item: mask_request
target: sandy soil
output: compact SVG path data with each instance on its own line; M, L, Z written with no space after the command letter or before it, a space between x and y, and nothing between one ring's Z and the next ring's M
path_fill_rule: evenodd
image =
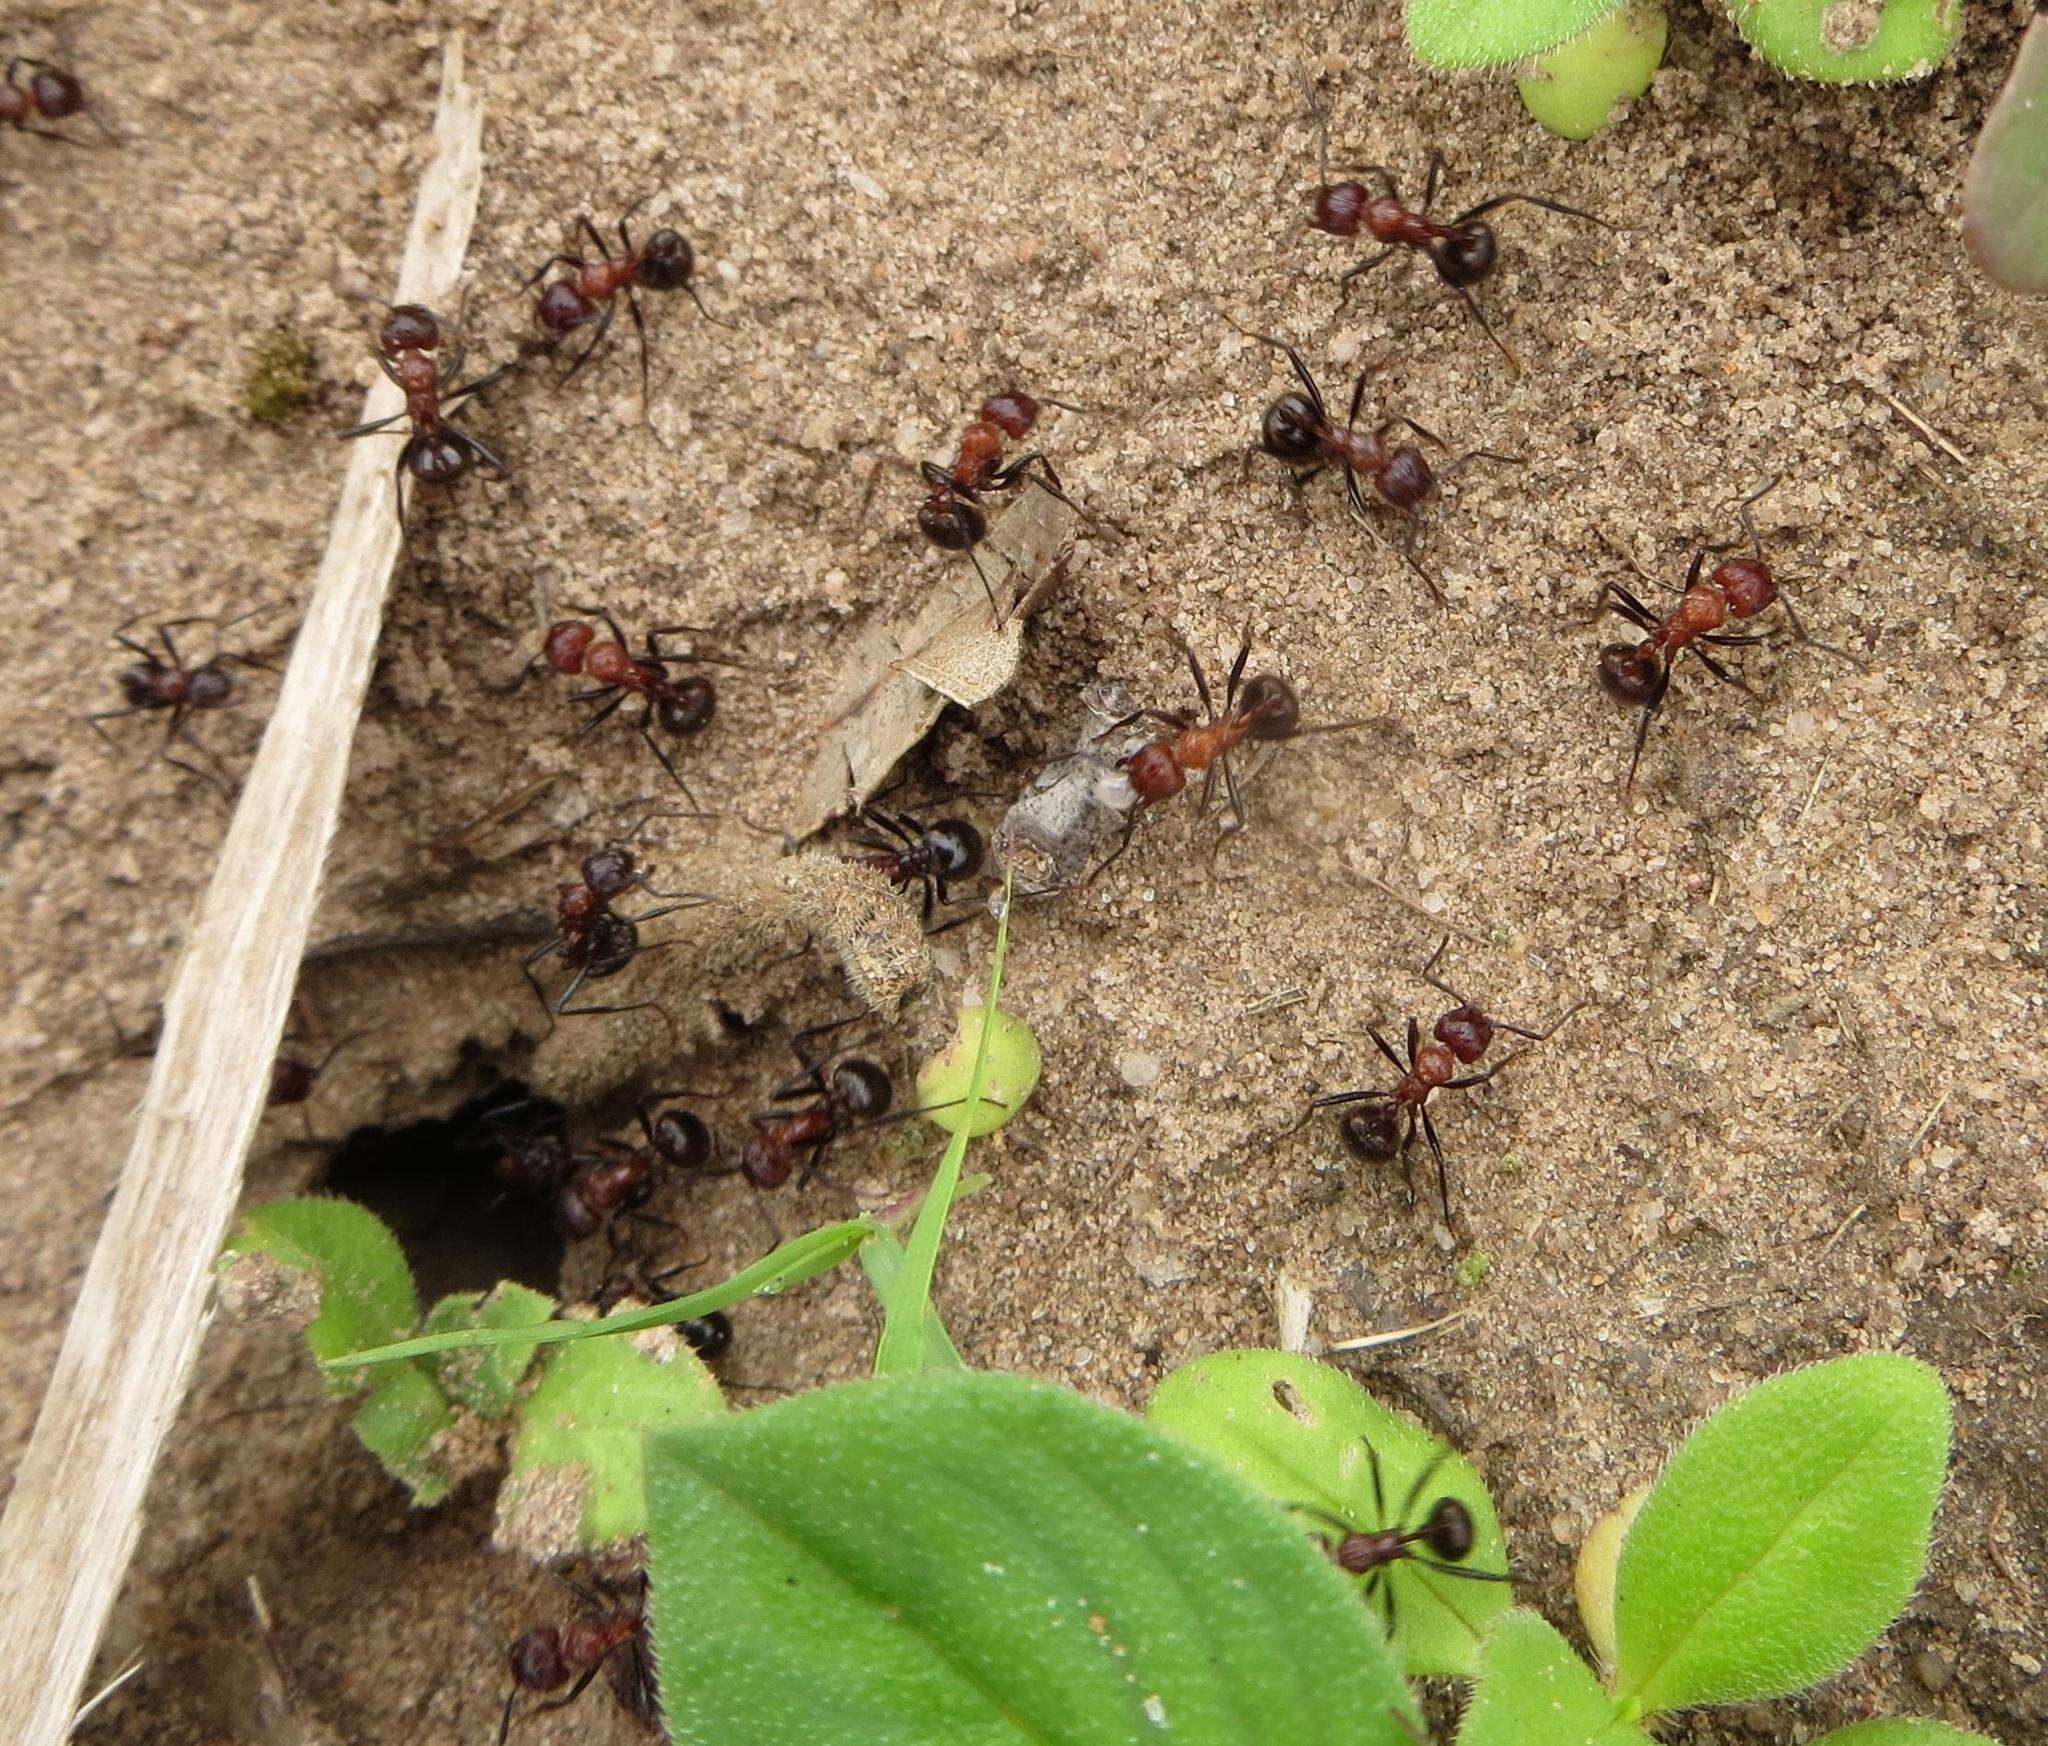
M1828 1353L1897 1345L1938 1363L1958 1397L1959 1448L1932 1579L1865 1670L1798 1706L1682 1723L1680 1739L1762 1739L1891 1707L2030 1739L2047 1713L2042 1329L2044 906L2043 318L1976 279L1956 240L1962 162L2027 8L1974 7L1956 66L1908 90L1814 91L1754 66L1720 14L1679 7L1670 64L1629 123L1579 147L1542 135L1505 85L1425 77L1405 59L1397 7L816 5L155 3L80 14L75 57L129 146L67 152L0 135L0 296L15 313L0 405L13 653L1 713L6 1251L0 1258L0 1455L25 1439L144 1072L115 1032L144 1033L225 816L214 793L152 759L144 723L112 754L78 720L114 703L121 619L270 608L231 642L279 648L322 540L383 285L411 205L444 27L465 23L490 107L469 325L476 358L505 360L527 331L516 285L583 209L670 217L696 239L717 330L673 297L653 306L657 390L643 422L629 341L569 389L515 382L476 418L518 477L470 480L414 516L318 937L472 926L539 911L577 855L660 793L659 772L627 732L572 745L556 681L510 688L551 602L601 599L631 625L688 620L743 661L687 771L710 804L784 818L843 652L863 625L916 604L940 572L910 529L909 459L946 444L982 393L1013 383L1081 402L1044 431L1069 487L1132 531L1091 542L1003 700L941 726L934 762L969 788L1010 793L1072 732L1080 686L1117 677L1163 708L1189 701L1163 620L1222 662L1246 619L1315 717L1369 725L1273 756L1253 785L1254 833L1209 859L1214 824L1164 812L1095 886L1020 920L1008 1003L1036 1024L1049 1064L1037 1104L990 1152L997 1183L963 1210L941 1289L964 1350L1136 1405L1177 1361L1273 1336L1276 1283L1310 1290L1323 1340L1470 1307L1469 1320L1360 1370L1484 1462L1535 1604L1568 1626L1571 1547L1701 1412L1747 1381ZM561 1608L550 1583L484 1550L486 1497L414 1517L278 1339L222 1328L210 1338L107 1654L149 1661L86 1737L141 1742L277 1741L242 1584L261 1579L303 1739L481 1741L495 1725L508 1638ZM373 1026L309 1106L317 1133L434 1117L530 1059L536 1011L505 944L342 953L307 974L308 1038ZM1751 654L1752 695L1688 682L1653 733L1636 796L1620 794L1630 724L1592 682L1599 582L1681 572L1690 544L1772 473L1760 527L1812 633L1867 664L1793 648ZM1459 1213L1453 1232L1314 1128L1281 1140L1308 1091L1378 1078L1363 1026L1441 1004L1412 972L1447 929L1458 980L1515 1019L1592 1003L1532 1060L1441 1115ZM1296 514L1272 471L1237 460L1283 373L1224 316L1294 336L1331 384L1382 357L1370 403L1528 463L1467 473L1432 517L1426 559L1451 601L1441 613L1319 480ZM1424 273L1381 274L1340 314L1330 284L1351 250L1298 228L1313 152L1296 80L1310 66L1333 106L1339 154L1416 168L1441 145L1454 202L1525 188L1603 213L1614 232L1512 209L1488 302L1530 367L1516 378ZM731 1086L730 1128L785 1069L787 1033L847 1008L838 971L817 956L727 988L725 1040L649 1076ZM852 1275L741 1316L733 1377L789 1386L857 1373L873 1322ZM283 320L318 350L318 402L277 429L237 409L253 347ZM756 1209L726 1182L671 1188L663 1204L718 1263L759 1245ZM989 950L979 927L943 937L941 986L905 1019L926 1036ZM479 1263L428 1182L412 1238L439 1281ZM320 1179L287 1114L251 1167L252 1198ZM589 1083L626 1090L606 1019L563 1032ZM271 683L256 673L245 709L200 731L233 763L250 745ZM524 1733L531 1742L629 1736L597 1701ZM840 1158L846 1178L905 1189L922 1166L882 1147ZM759 857L758 840L730 826L668 856ZM1967 466L1917 441L1884 396L1955 436ZM784 1228L843 1208L823 1187L776 1209ZM556 779L507 822L467 829L546 776Z

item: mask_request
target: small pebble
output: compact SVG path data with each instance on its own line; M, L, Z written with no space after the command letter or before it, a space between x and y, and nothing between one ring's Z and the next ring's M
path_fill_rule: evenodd
M1947 1689L1954 1677L1954 1668L1947 1658L1932 1649L1924 1649L1913 1656L1911 1664L1916 1677L1927 1691L1938 1694Z
M1147 1052L1133 1052L1119 1056L1117 1064L1119 1074L1128 1086L1136 1090L1148 1089L1158 1083L1163 1071L1163 1061L1158 1055Z

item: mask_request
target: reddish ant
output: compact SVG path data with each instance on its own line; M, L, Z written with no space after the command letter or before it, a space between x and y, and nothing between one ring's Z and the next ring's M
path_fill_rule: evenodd
M1521 362L1496 333L1469 289L1492 273L1499 257L1496 235L1484 215L1516 202L1526 203L1609 228L1601 218L1580 209L1529 193L1513 192L1489 198L1446 223L1428 217L1446 164L1441 152L1431 152L1422 206L1411 211L1402 203L1394 176L1381 164L1351 166L1353 172L1381 179L1386 192L1376 195L1361 181L1332 182L1328 154L1327 118L1311 90L1317 113L1319 180L1309 221L1311 227L1345 239L1366 231L1385 248L1345 271L1338 279L1342 287L1369 272L1406 247L1426 253L1440 280L1455 290L1474 319L1515 370Z
M1678 656L1690 650L1717 680L1747 690L1745 683L1701 646L1740 647L1773 641L1768 634L1721 634L1719 627L1729 621L1755 618L1775 601L1781 604L1799 642L1855 662L1855 657L1809 637L1790 600L1780 593L1752 517L1751 508L1781 482L1774 477L1738 503L1737 514L1751 545L1751 556L1721 559L1704 582L1700 577L1705 556L1739 549L1740 542L1700 546L1691 561L1679 605L1661 619L1624 586L1609 580L1601 593L1609 610L1650 634L1642 642L1605 644L1599 654L1599 675L1604 688L1618 701L1642 707L1624 789L1631 791L1651 723L1665 700Z
M715 1153L710 1130L693 1112L657 1108L667 1099L696 1095L683 1090L650 1093L638 1106L637 1119L646 1141L642 1146L603 1137L596 1142L611 1157L574 1149L556 1107L542 1100L522 1099L489 1111L486 1130L500 1150L493 1172L508 1188L545 1202L562 1237L582 1240L606 1229L615 1254L620 1247L615 1223L621 1216L670 1229L670 1224L641 1210L653 1194L659 1170L701 1171ZM526 1111L537 1112L523 1123L516 1121Z
M579 214L576 226L591 239L599 255L595 262L572 254L554 254L524 283L529 290L559 263L575 269L575 275L549 283L536 304L535 319L557 342L572 331L595 320L597 325L588 345L560 378L565 383L579 372L603 342L622 299L635 325L639 346L644 406L649 392L649 353L645 319L634 291L685 291L707 321L729 328L734 325L711 316L692 282L695 258L691 244L680 232L667 226L652 232L645 244L635 247L626 224L639 202L618 220L622 254L614 256L590 217Z
M452 421L468 410L453 403L479 393L507 373L504 366L454 387L442 387L443 379L459 376L465 354L464 346L456 344L444 365L433 356L442 342L438 319L424 305L395 305L379 329L377 363L384 373L404 394L407 407L399 413L358 425L339 434L343 441L378 433L402 421L410 422L410 432L393 466L401 533L404 525L404 478L408 472L422 485L449 485L480 460L502 478L510 475L502 458L476 436L456 427Z
M144 713L169 711L167 728L159 754L170 765L198 776L231 795L233 789L219 769L205 770L176 756L170 748L180 738L202 752L207 751L186 731L191 714L229 709L238 702L236 679L224 666L230 662L273 672L267 663L247 654L218 650L198 666L187 665L171 633L191 624L217 624L215 638L266 609L260 608L221 623L209 615L190 615L161 623L155 627L164 656L126 634L144 615L134 615L113 632L113 640L139 658L119 674L126 707L98 712L84 718L109 745L117 744L102 722Z
M82 146L88 143L47 128L30 125L36 120L55 123L83 113L111 143L120 144L120 136L88 103L82 83L73 73L33 57L14 55L7 63L4 78L0 78L0 125L12 125L17 131L54 142ZM19 81L18 74L24 68L32 70L26 82Z
M505 1703L496 1746L506 1745L520 1692L554 1692L569 1684L567 1694L533 1706L529 1716L563 1709L582 1695L600 1671L606 1671L617 1703L633 1719L651 1730L659 1725L658 1694L646 1636L646 1577L641 1575L638 1594L629 1601L585 1589L561 1577L591 1615L559 1626L546 1624L527 1631L513 1642L508 1657L514 1685Z
M1332 420L1316 380L1295 348L1279 338L1238 330L1284 353L1301 387L1272 401L1263 415L1258 447L1295 470L1293 483L1297 491L1330 463L1340 466L1353 516L1363 525L1369 525L1366 500L1358 482L1361 474L1370 479L1378 495L1406 518L1400 552L1440 606L1445 598L1440 587L1421 566L1415 554L1422 533L1421 505L1439 493L1441 484L1477 460L1519 465L1522 457L1473 449L1434 471L1415 444L1388 444L1385 434L1401 425L1442 450L1443 440L1407 416L1390 416L1368 431L1357 425L1364 391L1375 364L1368 364L1359 374L1344 423Z
M881 873L900 891L915 885L922 887L922 921L930 923L935 907L951 902L949 882L973 877L982 867L986 847L981 832L964 817L946 817L928 825L906 813L891 814L871 805L861 810L860 819L878 829L855 837L856 842L871 853L860 857L861 863Z
M1436 1020L1429 1043L1421 1043L1419 1023L1412 1015L1407 1021L1406 1064L1375 1026L1366 1026L1372 1042L1401 1076L1393 1090L1353 1090L1312 1098L1308 1110L1361 1104L1340 1119L1340 1133L1347 1148L1363 1162L1385 1162L1399 1157L1412 1200L1415 1191L1407 1157L1420 1127L1434 1158L1444 1219L1451 1216L1445 1158L1426 1103L1436 1090L1465 1090L1485 1082L1528 1051L1520 1049L1478 1072L1457 1077L1457 1067L1474 1065L1489 1049L1498 1030L1528 1039L1532 1046L1548 1038L1585 1003L1577 1001L1546 1028L1538 1032L1491 1016L1433 973L1451 942L1447 933L1420 972L1421 979L1460 1003Z
M1104 738L1139 720L1154 720L1170 730L1117 761L1137 796L1117 849L1088 876L1091 882L1127 849L1144 810L1175 797L1185 788L1189 770L1205 772L1197 816L1206 816L1212 801L1217 773L1222 772L1234 819L1231 831L1243 830L1248 821L1229 755L1243 740L1280 741L1354 729L1359 721L1301 727L1299 699L1288 681L1276 673L1257 673L1239 687L1253 642L1248 624L1228 675L1223 713L1217 714L1203 666L1188 642L1175 631L1173 639L1187 661L1206 718L1198 724L1185 712L1139 710L1110 725L1098 738Z
M266 1101L271 1106L301 1105L308 1100L319 1077L344 1048L370 1034L359 1030L344 1036L333 1043L316 1063L281 1051L274 1059L270 1087Z
M598 1013L621 1013L652 1008L669 1016L657 1001L573 1006L568 1004L585 982L618 974L641 952L661 949L639 945L638 928L646 922L712 901L692 894L660 891L651 884L628 848L610 844L588 855L581 864L581 880L559 886L556 933L524 959L523 972L551 1017ZM574 974L561 993L551 1001L532 966L549 955L558 955ZM612 906L614 901L635 887L669 901L636 917L621 916Z
M1438 1498L1418 1523L1411 1518L1428 1482L1451 1453L1442 1447L1418 1472L1394 1517L1387 1515L1380 1461L1370 1439L1361 1438L1369 1462L1375 1520L1386 1525L1369 1531L1316 1506L1296 1503L1286 1507L1318 1518L1340 1536L1335 1547L1326 1546L1337 1566L1348 1574L1366 1577L1360 1591L1368 1601L1378 1589L1390 1638L1395 1630L1397 1613L1393 1568L1404 1560L1447 1577L1488 1582L1511 1582L1510 1573L1469 1569L1462 1564L1475 1547L1476 1528L1468 1506L1449 1494Z
M1001 458L1005 437L1021 441L1036 424L1043 404L1079 411L1065 401L1036 399L1022 392L1008 391L988 397L961 434L950 469L927 459L918 469L931 491L916 515L919 529L931 544L945 551L968 553L999 620L1003 615L976 550L988 533L988 519L978 500L987 493L1007 490L1029 479L1063 503L1073 506L1049 460L1035 449L1004 463Z
M636 656L626 648L626 636L609 613L598 607L574 606L569 610L597 615L611 633L609 641L598 638L595 627L579 619L558 620L546 631L540 658L560 674L591 678L596 688L571 695L569 702L596 706L589 720L571 737L580 738L594 730L635 694L646 700L638 730L678 789L696 802L653 730L656 724L672 736L685 737L700 733L714 718L717 696L711 680L698 674L671 680L666 667L681 664L740 666L737 662L718 656L669 654L658 648L661 637L685 633L704 634L699 626L677 625L648 630L644 654Z
M762 1113L752 1118L756 1131L747 1142L736 1170L754 1187L765 1190L782 1186L802 1163L801 1188L816 1174L828 1146L860 1125L870 1125L885 1117L894 1096L888 1072L872 1060L847 1054L812 1054L806 1045L858 1021L855 1017L807 1028L791 1041L802 1072L771 1094L770 1102L810 1099L806 1107L791 1114ZM893 1119L900 1120L922 1112L907 1110Z

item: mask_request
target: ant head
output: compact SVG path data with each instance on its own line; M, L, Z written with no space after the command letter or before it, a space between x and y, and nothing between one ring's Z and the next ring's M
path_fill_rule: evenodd
M1186 777L1184 769L1167 744L1153 740L1120 761L1126 776L1142 802L1153 804L1172 798L1185 788Z
M316 1077L316 1068L304 1061L281 1053L274 1059L267 1101L269 1105L288 1105L302 1103L310 1096Z
M884 1069L874 1062L858 1057L846 1057L831 1068L828 1081L831 1092L849 1116L858 1118L879 1116L887 1112L893 1097L892 1082Z
M570 1167L566 1143L559 1135L543 1134L510 1136L493 1167L495 1176L510 1189L540 1195L553 1188Z
M715 1310L704 1316L685 1320L678 1328L682 1336L699 1358L708 1363L718 1361L731 1347L733 1336L733 1327L730 1319L724 1311Z
M1339 1133L1346 1147L1356 1158L1366 1162L1385 1162L1397 1156L1400 1148L1398 1119L1393 1104L1381 1102L1350 1107L1340 1118Z
M1298 698L1289 682L1278 674L1260 673L1248 680L1240 693L1238 707L1250 717L1249 736L1257 740L1283 740L1293 736L1299 728L1300 708Z
M33 75L30 86L35 105L46 118L53 120L65 119L80 112L86 104L81 82L68 72L46 67L39 70Z
M1497 241L1492 227L1482 220L1472 220L1431 244L1430 253L1439 276L1445 283L1462 288L1478 283L1493 269L1497 259Z
M442 431L433 435L417 434L406 443L404 461L407 471L424 484L440 485L452 482L466 471L469 463L467 454L461 445Z
M1494 1038L1494 1027L1490 1018L1480 1009L1468 1003L1463 1003L1441 1016L1432 1028L1435 1039L1448 1047L1461 1063L1471 1065L1487 1052Z
M1769 565L1757 558L1736 557L1719 561L1712 574L1712 579L1721 588L1733 616L1747 618L1764 610L1777 596L1776 584Z
M1662 695L1668 675L1654 647L1647 641L1639 644L1613 643L1603 646L1599 655L1598 669L1601 682L1609 694L1620 702L1644 705L1653 703Z
M1314 405L1304 393L1290 392L1273 401L1264 412L1259 444L1268 454L1287 462L1304 462L1314 459L1318 451L1319 435L1323 422Z
M663 730L674 735L689 735L701 731L714 717L716 706L715 688L710 680L701 676L689 676L673 682L656 702L655 714Z
M592 319L595 309L573 280L563 279L547 285L536 305L536 319L538 324L560 335Z
M1316 193L1309 222L1311 227L1336 236L1348 238L1356 236L1363 223L1370 192L1363 184L1355 181L1345 181L1320 187Z
M981 419L994 424L1013 439L1022 438L1031 430L1040 413L1040 405L1033 397L1017 391L1007 391L984 400L980 410Z
M119 681L126 702L133 708L147 708L167 701L167 682L179 679L176 671L153 659L133 664L122 671Z
M662 1112L652 1123L653 1141L656 1150L665 1162L675 1168L687 1171L701 1170L709 1161L712 1153L712 1141L709 1129L703 1120L690 1111L671 1109Z
M984 854L984 842L981 834L973 824L964 818L953 817L940 820L924 832L924 841L932 853L935 870L945 878L967 878L980 869Z
M511 1646L508 1657L512 1677L517 1685L528 1690L552 1690L566 1682L571 1673L563 1656L559 1631L553 1626L540 1626L523 1633Z
M769 1190L780 1186L788 1180L794 1169L794 1160L781 1150L771 1150L758 1135L749 1140L743 1150L739 1168L742 1175L755 1188Z
M1413 509L1436 490L1436 481L1427 461L1419 449L1411 445L1403 445L1394 449L1375 481L1378 490L1389 503L1400 509Z
M1449 1496L1438 1499L1422 1527L1423 1539L1432 1552L1447 1562L1461 1561L1471 1553L1475 1538L1475 1528L1469 1509L1458 1499Z
M638 883L638 870L633 854L622 846L608 845L595 851L583 860L581 867L583 883L597 899L606 900L618 897Z
M578 619L553 623L545 633L542 651L543 658L557 671L566 675L582 673L585 654L596 637L595 627Z
M930 498L919 510L917 519L920 530L930 543L944 550L955 551L969 550L980 542L987 532L986 517L979 507L965 498L953 495Z
M678 230L666 227L653 232L641 251L639 282L651 290L676 290L688 284L693 274L694 256L691 244Z
M191 670L186 679L184 700L190 707L204 709L226 707L233 699L236 685L233 676L225 669L210 662L204 666Z
M437 318L423 304L396 305L386 317L379 331L378 343L385 356L395 358L404 351L431 352L438 347L440 336Z

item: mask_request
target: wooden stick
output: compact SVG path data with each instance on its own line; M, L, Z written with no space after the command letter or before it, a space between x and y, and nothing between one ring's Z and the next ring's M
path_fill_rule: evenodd
M203 1329L214 1264L238 1200L243 1160L260 1116L313 913L399 544L390 442L351 443L339 506L289 667L165 1003L163 1027L137 1129L0 1529L0 1641L8 1646L0 1682L0 1740L11 1746L60 1746L138 1535L145 1492L161 1445L177 1414ZM401 300L446 304L455 291L475 212L481 174L481 101L464 82L461 37L446 41L434 154L423 177L399 279ZM401 409L399 390L380 379L364 401L365 421Z

